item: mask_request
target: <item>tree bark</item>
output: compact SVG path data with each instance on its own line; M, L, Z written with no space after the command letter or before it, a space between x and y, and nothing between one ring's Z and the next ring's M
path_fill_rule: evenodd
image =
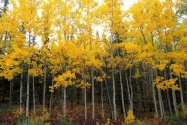
M45 101L46 95L46 71L47 69L46 64L46 60L47 56L46 58L47 55L45 51L44 56L44 78L43 91L43 112L45 109L45 103L46 99Z
M66 119L66 87L63 87L64 98L63 105L63 118Z
M170 97L168 89L166 91L167 97L167 101L169 109L169 112L172 117L173 114L171 107L171 104Z
M33 114L34 118L36 114L35 101L35 86L34 75L33 78Z
M180 76L178 77L179 81L180 93L181 102L182 106L184 106L183 93L183 89L181 81L181 77Z
M86 82L87 82L86 77L86 69L84 68L84 84L85 82L84 91L84 104L85 108L84 106L85 114L85 121L87 121L87 95ZM84 67L85 67L85 61L84 63Z
M176 117L179 117L179 115L177 107L176 97L175 90L172 90L172 93L173 103L175 114Z
M113 101L114 115L114 121L118 120L117 119L116 105L116 93L115 84L115 80L114 71L113 70L115 69L112 69L112 76L113 90Z
M12 80L11 79L10 84L9 97L9 111L12 111L12 96L13 84Z
M52 114L52 104L53 96L53 92L51 92L50 95L50 100L49 109L49 113ZM54 83L54 73L52 76L52 87Z
M27 72L27 91L26 104L26 116L28 119L29 115L29 96L30 82L30 78L29 71L31 66L29 65L31 64L27 64L28 67ZM29 31L29 35L28 47L30 47L31 43L30 38L31 40L31 36L30 35L31 35ZM29 58L30 60L30 57Z
M132 98L131 93L130 86L128 78L126 72L125 74L127 86L128 98L130 106L129 104L129 110L133 111L133 109L131 108L133 108L132 104L132 100L131 96Z
M162 99L160 90L157 88L158 92L159 101L160 111L161 117L162 119L164 115L162 105Z
M30 68L30 64L28 64L28 68L27 79L27 91L26 104L26 116L28 119L29 115L29 91L30 85L29 87L30 83L30 77L29 72Z
M179 116L179 113L177 108L176 95L175 90L172 90L172 95L173 103L175 114L175 115L178 119ZM170 66L169 69L170 79L174 78L172 76Z
M23 103L22 99L23 91L23 64L21 64L22 73L21 74L20 87L20 116L22 116L23 110L22 108L24 107L22 107Z
M92 87L92 120L96 119L95 118L95 107L94 94L94 74L93 67L91 67L91 73Z
M171 114L172 116L172 111L171 106L170 97L168 89L166 91L167 97L167 101L169 109L170 116ZM166 67L164 70L164 79L167 80L166 73Z
M85 86L84 91L84 98L85 108L84 106L85 114L85 121L87 121L87 99L85 98L87 98L86 94L86 90L87 90Z
M158 92L159 104L160 110L161 118L163 118L165 113L164 110L162 98L161 92L159 88L157 88ZM158 76L157 69L156 71L156 78Z
M108 85L106 80L105 78L105 83L107 91L108 99L110 107L112 119L114 119L114 114L111 100L110 95L108 88Z
M151 79L152 83L151 81L152 87L152 91L154 103L155 111L158 116L158 113L156 101L155 89L155 85L153 83L154 79L153 81L153 70L151 68Z
M126 117L126 114L124 102L124 95L123 88L122 75L121 68L119 71L120 76L120 80L121 94L121 98L122 104L123 116Z
M132 73L131 72L131 67L130 70L129 81L130 93L130 97L131 99L130 104L130 108L132 111L133 113L133 93L132 86L131 77Z
M63 90L64 95L63 108L63 117L66 121L66 103L67 105L66 98L67 97L66 93L67 95L66 91L66 87L64 85ZM64 63L64 73L66 73L66 60Z

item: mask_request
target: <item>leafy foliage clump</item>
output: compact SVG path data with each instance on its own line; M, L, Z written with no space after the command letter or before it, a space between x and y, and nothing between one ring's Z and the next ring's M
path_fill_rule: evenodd
M135 119L135 115L134 117L132 110L128 110L127 116L125 118L125 123L128 125L133 123Z

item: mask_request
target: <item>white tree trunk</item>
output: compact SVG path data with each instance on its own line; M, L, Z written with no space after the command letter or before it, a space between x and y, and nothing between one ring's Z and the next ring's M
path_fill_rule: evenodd
M114 121L118 120L117 119L117 115L116 117L117 114L116 109L116 93L115 84L115 80L114 71L112 71L112 76L113 90L113 101L114 115ZM114 70L114 69L113 68L113 70Z
M35 102L35 86L34 75L33 78L33 113L34 117L36 113Z
M173 115L171 107L171 104L170 97L168 89L166 91L167 97L167 101L169 109L170 116L171 115Z
M22 97L23 93L22 95L23 91L23 64L21 64L22 73L21 74L20 87L20 116L22 116L22 112L23 110L22 107L23 109L22 104L23 104Z
M30 83L30 78L29 71L27 74L27 89L26 102L26 117L29 117L29 91L30 85L29 87ZM30 70L30 64L28 64L28 71Z
M179 113L177 107L176 97L175 90L172 90L172 95L173 103L175 114L176 117L179 117ZM174 78L172 76L170 66L169 69L170 79Z
M51 94L50 97L49 112L51 115L52 112L52 102L53 96L53 92L49 93ZM52 85L53 87L54 77L54 73L52 76Z
M153 70L151 68L151 78L152 90L153 98L155 110L155 111L158 116L158 111L156 101L155 89L155 85L152 83L154 82L153 77Z
M112 119L114 119L114 114L111 100L110 95L108 88L108 85L106 80L105 78L105 83L107 91L108 98L111 112Z
M95 108L94 95L94 74L93 67L91 67L91 73L92 87L92 120L96 119L95 118Z
M129 104L130 102L129 109L133 111L132 97L131 94L130 85L128 79L127 74L125 74L127 86L128 96Z
M87 86L85 84L84 90L84 100L85 108L84 106L85 110L84 108L85 112L85 121L87 121L87 92L85 91L87 91L86 87ZM87 80L86 79L86 71L84 67L84 83L86 84ZM84 66L85 68L85 64L84 62Z
M63 108L63 118L66 119L66 87L63 87L64 93L63 91L64 95Z
M167 99L167 103L169 108L169 112L171 116L172 114L171 105L169 91L168 93L168 88L166 91ZM166 67L164 70L164 79L167 80L166 73Z
M45 109L45 105L46 91L46 69L47 71L46 62L46 57L47 59L46 55L46 51L44 54L44 77L43 90L43 112Z
M179 79L178 77L179 81L180 93L181 103L184 107L184 105L183 92L183 89L181 81L181 77L179 75Z
M162 106L161 102L162 104L161 97L161 93L159 89L157 87L159 100L160 111L161 117L162 119L164 115L163 114Z
M120 82L121 92L121 98L122 104L123 116L126 117L126 114L124 102L124 95L123 88L122 75L121 68L119 71L120 78Z
M176 97L175 90L172 90L172 93L173 103L175 114L176 117L179 117L179 115L177 107Z
M85 112L85 121L87 121L87 99L85 98L87 98L86 94L86 90L87 90L85 86L84 91L84 98L85 108L84 106L85 110L84 108Z

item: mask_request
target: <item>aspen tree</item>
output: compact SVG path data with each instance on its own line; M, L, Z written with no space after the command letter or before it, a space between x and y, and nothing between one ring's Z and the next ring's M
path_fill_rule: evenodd
M56 5L56 1L55 0L51 0L49 1L43 1L41 7L41 17L38 18L39 21L37 22L39 23L38 30L38 36L39 34L42 38L42 49L41 49L43 61L43 71L44 75L43 80L43 101L42 99L43 107L43 111L45 110L46 98L46 86L47 68L47 64L48 60L47 60L49 49L49 43L51 42L51 38L53 37L52 31L54 30L52 26L55 21L55 19L54 21L56 15L55 14L55 9L53 8L57 7L53 5Z
M121 35L122 23L122 12L121 7L122 3L120 1L114 0L109 1L105 0L104 0L102 5L98 9L100 13L100 19L105 22L101 26L103 27L104 31L108 32L110 35L109 39L110 39L111 44L110 48L111 47L109 51L110 51L111 56L109 60L109 61L111 68L111 73L113 88L113 104L114 116L113 116L115 121L117 120L116 113L117 115L116 104L116 89L115 80L116 64L114 64L115 56L116 52L113 45L118 43L119 42L118 38L118 34Z

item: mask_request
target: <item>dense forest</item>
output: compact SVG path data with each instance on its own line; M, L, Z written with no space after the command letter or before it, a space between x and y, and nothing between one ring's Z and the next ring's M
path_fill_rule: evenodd
M187 10L187 0L139 0L132 5L129 9L124 9L124 0L100 0L102 1L91 0L3 0L0 15L0 96L1 100L0 105L0 124L5 122L16 123L20 122L25 119L31 119L38 122L49 123L48 121L58 122L61 121L61 124L89 124L93 123L98 125L101 123L108 125L112 122L118 124L132 124L147 113L155 119L154 124L159 124L168 118L174 124L180 124L185 123L187 116L187 24L186 16ZM138 124L142 124L140 120Z

